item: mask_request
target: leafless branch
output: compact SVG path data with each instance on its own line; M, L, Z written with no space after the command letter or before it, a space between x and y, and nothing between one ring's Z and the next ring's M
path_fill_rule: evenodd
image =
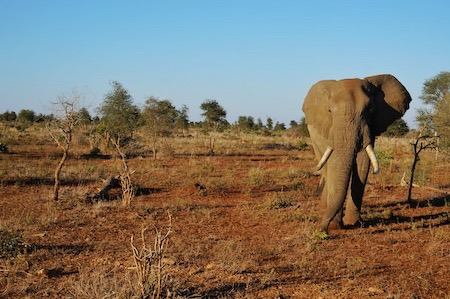
M418 137L411 142L413 148L414 158L413 163L411 169L411 173L410 180L408 184L408 195L407 202L412 202L412 189L414 185L414 176L417 163L420 159L419 155L422 150L429 149L438 149L439 135L435 134L436 135L423 135L420 133Z
M154 227L155 238L154 241L153 248L148 247L145 238L146 227L141 229L141 234L142 248L138 249L134 244L133 235L130 240L135 265L138 277L138 281L141 292L142 298L161 298L165 282L166 276L163 270L165 266L164 261L164 256L166 252L169 238L172 233L172 218L170 213L168 213L169 223L167 230L164 234L155 226Z

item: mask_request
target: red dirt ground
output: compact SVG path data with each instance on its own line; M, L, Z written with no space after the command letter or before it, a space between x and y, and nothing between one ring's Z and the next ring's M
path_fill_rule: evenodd
M0 229L22 235L22 252L14 258L0 259L0 298L135 298L137 286L130 242L131 235L139 247L141 227L148 227L147 242L152 246L154 225L164 233L168 224L168 212L172 215L173 230L164 262L176 298L450 298L450 230L449 163L437 164L428 175L433 189L420 187L413 190L414 204L406 204L407 189L397 185L404 170L391 170L390 176L396 178L394 183L372 175L369 179L363 205L363 222L361 227L330 231L330 239L313 238L320 214L318 197L314 192L319 179L310 172L315 163L310 149L266 149L220 153L214 157L186 154L154 160L140 157L130 159L130 167L135 170L133 178L143 191L133 199L130 207L123 207L118 199L93 203L85 202L85 194L101 185L100 179L116 172L115 161L108 159L85 159L72 155L65 166L61 200L56 203L51 202L52 172L58 161L58 153L49 147L42 146L35 148L13 148L11 154L0 154L2 173L0 180Z

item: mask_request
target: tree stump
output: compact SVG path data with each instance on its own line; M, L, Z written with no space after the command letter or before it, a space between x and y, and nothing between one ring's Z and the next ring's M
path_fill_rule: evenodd
M100 200L100 199L104 199L108 197L108 192L113 189L116 188L121 188L121 184L120 175L116 175L118 176L109 176L105 181L103 185L99 190L99 191L93 194L92 193L88 193L86 197L86 200L90 202L94 202Z

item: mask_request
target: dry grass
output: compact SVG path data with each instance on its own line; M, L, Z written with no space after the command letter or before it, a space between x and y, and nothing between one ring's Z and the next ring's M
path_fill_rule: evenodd
M90 149L87 142L76 143L62 173L61 202L55 203L49 201L52 183L52 173L60 155L41 128L31 128L21 132L8 128L1 138L8 143L10 154L0 154L0 228L20 233L28 250L11 259L0 259L0 298L141 298L137 275L129 242L131 234L139 237L142 225L162 227L167 224L167 212L172 213L173 229L165 259L178 298L447 298L450 290L447 284L450 252L448 196L424 186L448 191L450 164L445 160L435 161L434 152L424 152L418 166L417 183L424 187L413 189L414 206L406 205L406 189L398 185L404 172L408 172L412 161L408 140L378 139L376 145L382 168L380 176L370 176L363 206L364 225L355 229L331 231L330 239L313 238L320 214L318 197L314 194L319 178L310 174L315 164L311 148L303 149L295 145L305 141L286 136L266 136L221 134L216 140L215 156L207 156L207 137L193 132L190 138L177 138L170 141L171 151L160 151L156 161L145 155L131 155L129 166L134 182L144 190L137 194L127 208L113 195L109 200L90 204L85 202L86 193L102 186L101 179L118 174L114 159L105 157L85 158ZM101 148L102 154L113 154L113 149Z

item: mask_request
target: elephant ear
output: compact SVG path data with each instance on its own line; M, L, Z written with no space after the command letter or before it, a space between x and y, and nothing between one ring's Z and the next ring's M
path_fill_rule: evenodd
M371 95L374 99L375 104L371 127L372 133L377 136L384 132L395 120L403 116L408 109L412 99L409 93L403 85L393 76L389 74L384 74L382 75L372 76L364 79L372 84L375 88L371 91Z
M332 120L330 116L330 100L332 96L332 92L333 86L337 82L334 80L322 80L313 85L305 98L303 106L303 111L305 115L305 120L307 125L313 127L321 136L326 137L328 136L330 128L332 125Z

